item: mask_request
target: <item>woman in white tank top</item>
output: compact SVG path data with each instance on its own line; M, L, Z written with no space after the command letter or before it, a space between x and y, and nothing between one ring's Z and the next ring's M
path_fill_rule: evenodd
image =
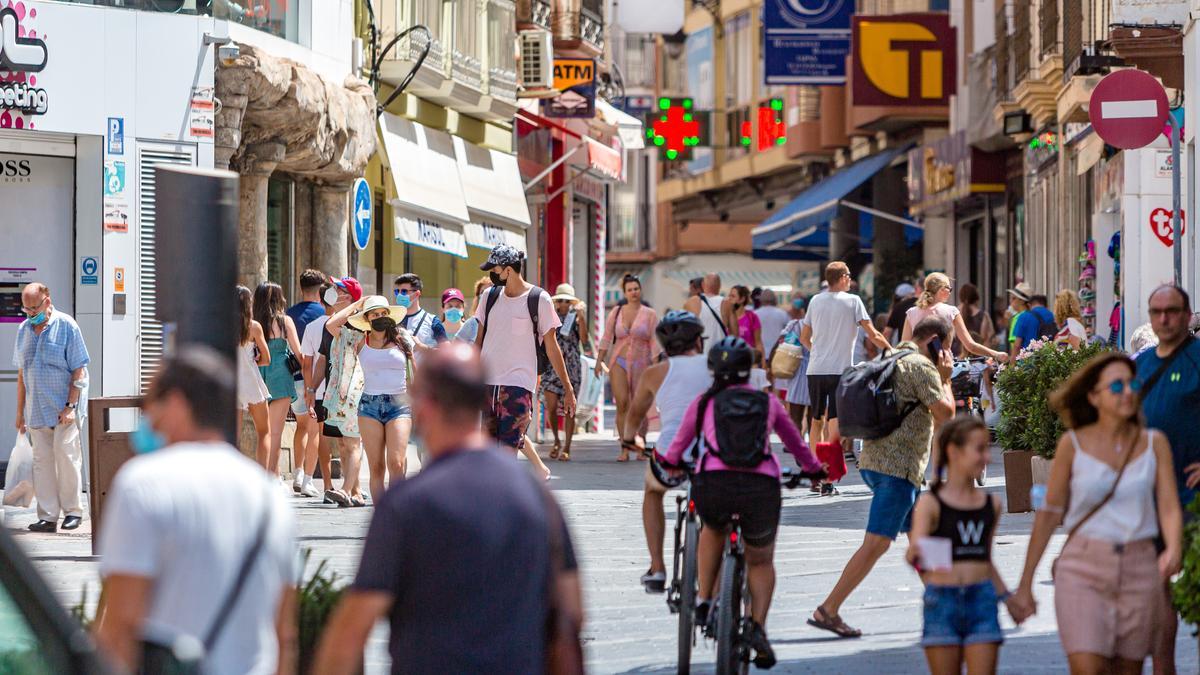
M921 321L930 316L937 316L952 327L953 333L966 351L981 356L987 356L1002 362L1007 360L1007 354L989 348L975 341L968 330L964 319L958 307L949 303L952 293L952 287L949 277L941 273L931 273L924 279L924 289L915 306L908 310L902 332L902 341L910 341L915 328Z
M1037 610L1032 590L1036 568L1060 519L1068 529L1068 539L1053 568L1055 604L1059 633L1072 673L1140 673L1144 659L1152 653L1158 631L1162 629L1165 612L1164 583L1181 568L1182 512L1177 495L1171 451L1165 436L1141 425L1134 363L1124 354L1110 352L1095 357L1052 394L1050 401L1069 430L1058 443L1043 508L1037 514L1015 603L1024 617ZM1155 539L1159 537L1164 550L1157 552Z

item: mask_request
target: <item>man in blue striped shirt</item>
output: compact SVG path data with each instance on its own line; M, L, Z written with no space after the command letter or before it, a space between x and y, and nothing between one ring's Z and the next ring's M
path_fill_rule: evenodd
M57 532L59 514L66 514L61 527L65 530L77 529L82 521L81 467L82 459L78 421L78 411L87 383L87 366L90 359L79 327L71 317L54 308L48 287L40 283L30 283L22 292L23 310L28 318L19 326L12 363L18 369L16 427L19 434L28 432L33 450L33 480L39 520L28 528L36 532Z

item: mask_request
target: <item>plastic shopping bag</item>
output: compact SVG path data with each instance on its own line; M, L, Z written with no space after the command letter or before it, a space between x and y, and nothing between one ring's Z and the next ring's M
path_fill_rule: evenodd
M595 372L596 362L594 358L582 354L582 374L580 388L576 398L576 424L583 426L593 419L596 412L602 404L604 388L604 376L596 376Z
M9 506L29 507L33 498L33 490L32 485L33 471L32 447L27 433L20 433L11 453L5 477L5 488L3 504Z

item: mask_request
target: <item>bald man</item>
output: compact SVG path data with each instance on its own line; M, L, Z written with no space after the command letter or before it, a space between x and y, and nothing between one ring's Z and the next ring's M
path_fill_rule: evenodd
M59 516L65 514L62 524L64 530L77 529L82 521L81 467L82 459L78 421L78 411L87 382L87 366L90 360L80 329L73 319L53 306L49 288L41 283L30 283L22 292L23 310L27 318L18 328L12 364L17 370L17 405L15 426L19 434L28 432L33 450L33 480L39 520L28 527L35 532L52 533L57 531Z
M701 283L702 289L701 294L689 298L683 306L684 310L688 311L699 317L705 328L703 339L703 353L707 353L709 346L730 333L722 320L725 298L720 294L721 288L721 277L715 273L711 273L704 276Z

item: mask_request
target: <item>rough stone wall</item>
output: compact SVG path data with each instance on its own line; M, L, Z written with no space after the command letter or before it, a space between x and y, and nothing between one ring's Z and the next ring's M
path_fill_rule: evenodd
M344 183L361 176L376 144L375 119L376 100L368 83L349 75L342 84L327 81L308 68L291 60L274 56L253 46L242 44L239 58L231 65L219 67L216 74L216 94L222 105L216 121L216 158L218 167L225 166L238 170L248 147L262 142L280 142L286 147L285 156L275 169L322 183Z

